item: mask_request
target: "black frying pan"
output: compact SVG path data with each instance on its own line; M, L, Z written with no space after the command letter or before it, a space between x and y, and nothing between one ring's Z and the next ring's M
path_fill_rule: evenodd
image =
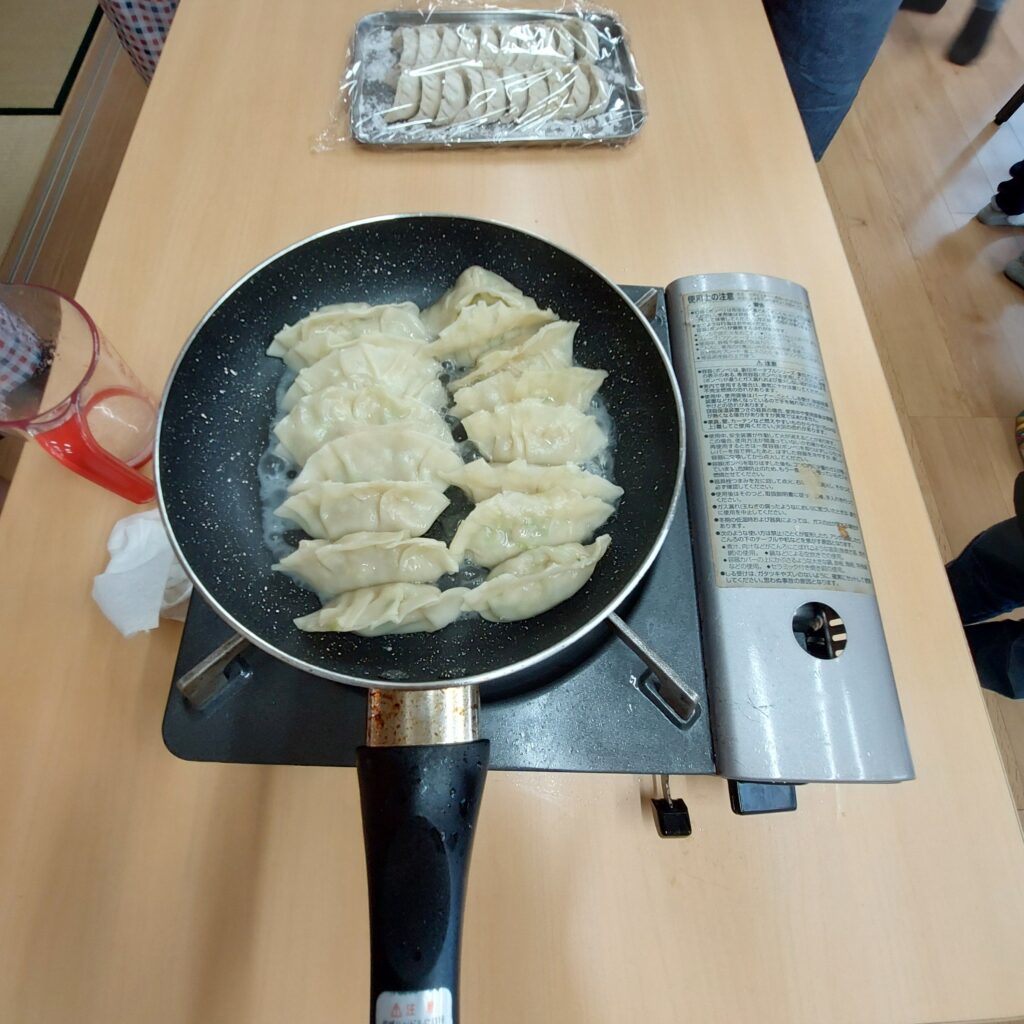
M601 624L642 578L665 538L682 478L683 438L680 398L667 358L646 321L616 286L584 262L542 239L507 226L461 217L426 215L390 217L334 228L282 251L241 279L208 312L185 345L165 390L157 434L155 468L162 513L181 561L204 597L234 628L270 653L315 675L374 689L411 691L470 686L535 671ZM574 348L576 363L610 371L601 393L615 425L614 476L625 492L617 512L604 528L613 543L588 584L575 597L533 620L502 625L466 618L439 632L379 638L301 632L291 620L318 607L316 597L270 567L276 559L263 543L256 463L266 448L282 362L264 354L275 331L327 303L345 301L432 303L473 263L495 271L564 319L580 322ZM486 766L486 742L467 732L461 744L437 745L412 726L404 738L379 730L380 745L361 748L360 772L371 896L374 1001L405 995L442 1006L448 989L457 1016L458 922L471 834ZM416 718L410 694L408 708L396 697L388 705Z

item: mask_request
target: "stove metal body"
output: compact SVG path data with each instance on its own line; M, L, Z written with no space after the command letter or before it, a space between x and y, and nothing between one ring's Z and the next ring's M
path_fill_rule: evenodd
M806 292L794 283L752 274L714 274L680 279L667 288L674 360L687 416L687 488L690 498L718 772L731 779L758 782L894 782L913 778L913 767L864 543Z

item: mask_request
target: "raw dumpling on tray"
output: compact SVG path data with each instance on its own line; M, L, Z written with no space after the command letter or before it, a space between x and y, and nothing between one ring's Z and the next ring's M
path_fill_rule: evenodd
M300 529L309 537L273 566L321 596L323 607L294 621L301 630L375 636L441 630L466 613L494 622L516 621L538 615L573 597L588 582L611 543L609 535L594 536L614 514L623 490L602 474L610 439L598 396L608 372L573 364L573 341L577 328L494 272L475 266L464 271L446 293L422 311L409 301L376 306L357 301L325 306L277 333L267 353L286 362L278 415L271 430L271 451L294 466L287 499L272 511L285 526ZM402 39L416 68L415 48L501 49L502 40L440 32ZM589 45L587 36L560 38L553 34L535 36L569 57ZM476 504L457 523L450 522L448 489ZM458 443L452 430L461 424L468 440ZM532 51L521 53L523 75Z
M462 128L499 124L506 129L519 125L533 129L546 121L584 122L606 111L612 91L599 62L609 54L596 27L584 18L494 24L479 22L401 26L391 40L396 63L391 73L395 98L382 115L386 124Z

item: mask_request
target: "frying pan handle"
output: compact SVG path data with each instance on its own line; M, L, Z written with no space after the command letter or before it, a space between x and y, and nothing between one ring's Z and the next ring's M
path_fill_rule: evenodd
M359 747L357 757L369 893L371 964L371 1024L384 1024L409 1018L430 1020L434 1024L457 1024L462 919L473 835L489 761L489 740L423 746Z

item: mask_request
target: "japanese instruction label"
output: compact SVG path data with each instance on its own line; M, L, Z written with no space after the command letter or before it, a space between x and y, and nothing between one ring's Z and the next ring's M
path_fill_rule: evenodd
M870 572L809 308L803 297L768 291L727 290L683 292L688 347L700 421L696 449L700 457L716 583L724 587L809 587L862 592L872 591Z

